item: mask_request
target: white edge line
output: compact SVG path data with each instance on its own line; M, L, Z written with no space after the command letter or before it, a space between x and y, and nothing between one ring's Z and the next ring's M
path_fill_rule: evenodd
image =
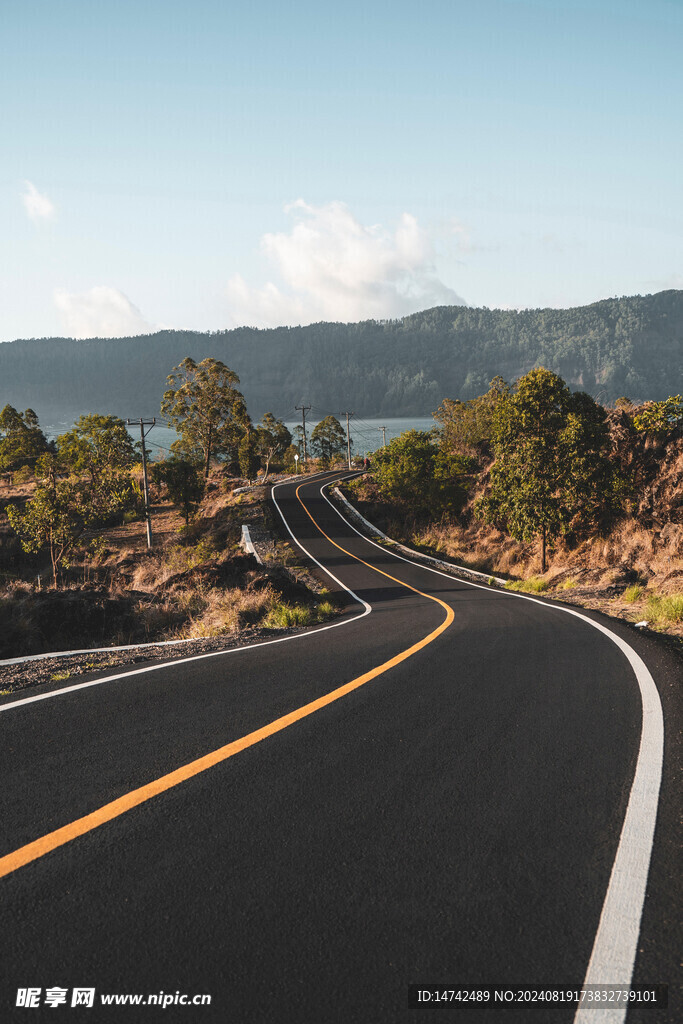
M573 609L551 604L518 592L494 591L504 597L529 601L547 609L565 613L582 620L605 635L622 651L636 676L642 700L642 729L636 768L617 850L583 986L602 984L629 987L634 967L655 829L662 772L664 736L661 700L652 676L642 659L629 644L602 624ZM627 1010L625 1006L616 1008L577 1009L573 1024L623 1024ZM366 537L335 509L353 531L380 550L410 564L453 580L452 575L400 556ZM461 578L462 584L491 592L491 588ZM321 493L331 506L335 507L321 488Z
M442 566L446 569L450 568L454 571L451 576L458 572L485 580L492 581L504 587L507 580L495 576L442 560L420 552L413 551L405 545L394 540L365 518L336 486L335 493L346 509L354 515L371 530L401 550L413 555L416 563L421 565L430 563Z
M274 494L275 488L290 481L284 481L273 486L271 492L272 499L291 537L306 555L355 600L365 608L360 614L292 636L282 637L259 643L177 659L111 675L10 702L0 704L0 713L29 704L122 679L214 657L233 655L284 642L303 639L334 628L347 625L369 614L372 610L371 606L347 587L315 558L292 534ZM107 648L106 651L114 651L114 648ZM94 653L90 650L82 653Z
M113 646L101 648L91 648L76 650L49 652L0 661L0 667L4 667L53 658L63 658L77 655L111 653L129 650L146 649L152 647L162 647L189 643L207 639L203 637L198 637L169 641L147 642L139 644L133 644L121 646Z

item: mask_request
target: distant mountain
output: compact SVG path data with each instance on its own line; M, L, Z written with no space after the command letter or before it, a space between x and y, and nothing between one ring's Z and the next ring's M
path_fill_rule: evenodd
M0 344L0 409L8 402L19 409L34 407L42 423L69 419L83 412L109 412L132 417L157 415L168 372L186 356L219 358L238 374L252 417L259 418L265 410L292 419L296 404L313 405L312 416L351 410L359 417L429 415L445 397L468 399L484 391L497 373L510 381L539 364L559 372L576 389L583 389L607 403L624 394L634 400L658 399L683 391L683 291L670 290L653 295L608 299L580 308L507 311L465 307L437 307L393 321L368 321L354 324L322 323L304 327L261 330L246 328L216 332L165 331L135 338L75 340L60 338L21 340Z

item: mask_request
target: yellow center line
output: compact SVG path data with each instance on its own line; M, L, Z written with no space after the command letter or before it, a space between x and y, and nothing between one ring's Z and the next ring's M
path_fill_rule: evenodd
M435 597L426 594L353 555L327 536L304 505L297 488L296 495L312 522L329 542L346 554L384 576L420 595L441 605L446 611L446 618L438 627L421 640L387 661L325 695L220 748L193 761L106 804L92 812L31 842L0 858L0 877L4 877L61 846L95 829L160 794L178 785L290 726L339 699L409 658L437 638L453 621L454 613L446 603Z
M315 520L301 498L299 491L304 485L302 482L296 490L296 495L304 510L318 531L325 537L327 541L345 554L376 572L421 596L440 605L446 610L447 620L443 626L438 632L442 632L454 620L454 613L448 604L432 595L427 594L367 562L358 556L353 554L332 539Z

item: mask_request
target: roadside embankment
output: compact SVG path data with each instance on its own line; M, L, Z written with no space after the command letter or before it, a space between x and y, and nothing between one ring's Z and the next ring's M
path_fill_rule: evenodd
M565 603L596 610L663 637L683 656L683 560L680 555L683 538L683 526L675 523L661 530L657 536L632 521L625 521L609 538L596 538L585 542L573 551L563 547L557 551L548 571L543 575L533 571L535 553L532 545L524 545L489 526L477 523L465 527L456 523L423 525L403 521L398 511L378 502L370 484L363 482L360 487L344 485L339 494L345 513L361 531L386 546L476 582L484 582L560 600ZM372 521L375 515L382 521L382 529Z
M337 610L331 597L301 562L300 556L280 535L268 487L239 488L240 481L211 478L197 516L189 526L163 496L153 508L153 549L147 550L144 523L139 521L114 526L86 539L56 588L45 585L49 574L33 560L15 561L0 583L0 689L8 691L22 686L63 679L97 669L156 659L188 656L288 634L332 617ZM247 525L260 558L246 553L241 545L242 525ZM43 657L52 652L71 652L56 658Z

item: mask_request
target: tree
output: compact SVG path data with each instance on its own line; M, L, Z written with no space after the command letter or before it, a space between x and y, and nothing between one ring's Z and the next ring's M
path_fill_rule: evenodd
M172 450L180 456L201 462L207 479L212 458L223 458L236 463L239 444L250 423L244 398L238 389L239 377L219 360L209 357L197 363L189 356L167 377L170 386L163 396L161 410L182 436L172 446Z
M299 449L295 444L291 444L285 451L282 457L283 467L286 473L294 473L299 471L300 467L300 453Z
M28 466L33 469L38 458L51 447L39 426L37 414L30 408L21 414L8 403L0 413L0 471L11 473L23 466Z
M464 498L464 491L459 477L469 468L469 460L462 457L449 456L439 448L437 430L428 431L410 430L392 439L387 446L375 452L372 462L372 474L383 498L400 506L418 516L453 513L461 508Z
M640 432L649 432L660 438L670 433L675 429L683 426L683 398L680 394L661 401L647 403L643 409L634 415L633 422L636 429Z
M297 425L294 429L292 444L292 446L300 457L300 461L304 462L304 452L309 455L310 451L310 441L307 437L306 444L304 444L304 431L302 425Z
M276 459L282 459L285 453L292 443L292 435L282 420L274 417L272 413L266 412L256 430L256 452L265 463L265 473L264 480L268 478L271 460Z
M54 489L42 486L37 488L32 499L27 502L22 513L17 506L7 505L6 510L11 527L18 535L23 549L28 553L37 553L44 547L48 548L52 566L54 587L57 588L59 568L68 564L68 558L78 541L88 521L88 512L81 504L75 487L68 483L60 483Z
M441 445L445 451L463 454L472 454L482 447L488 450L494 434L494 419L497 406L510 392L510 386L498 375L491 381L488 392L465 402L459 400L445 399L433 415L441 425Z
M87 493L83 493L83 501L89 505L93 520L105 520L113 513L125 507L136 504L139 498L128 472L136 461L136 447L122 419L109 415L94 414L81 416L71 430L59 436L56 443L59 462L71 473L78 476L85 475L88 481Z
M344 453L347 441L345 432L337 418L332 415L328 415L315 426L312 432L310 442L310 449L313 456L319 459L323 467L327 468L333 460Z
M57 485L58 478L65 472L65 468L56 450L46 452L37 459L35 467L35 472L36 478L43 482L50 490L54 491Z
M131 468L136 460L136 448L123 420L118 417L110 415L93 414L80 416L72 429L57 438L57 450L62 463L74 474L87 474L93 488L98 489L104 486L105 482L118 474Z
M621 512L628 488L615 460L610 457L611 445L608 423L604 408L597 404L592 397L583 392L576 392L570 395L563 429L558 439L560 456L565 468L562 484L567 513L570 517L569 528L572 533L585 533L590 530L604 531Z
M486 521L504 525L513 537L527 542L540 535L542 548L542 572L546 570L546 543L568 531L571 525L586 525L612 510L618 502L618 487L615 472L608 458L609 439L605 414L589 395L579 393L572 395L562 378L545 368L537 368L519 379L515 393L506 396L497 405L494 423L494 443L495 461L491 471L491 491L474 506L478 515Z
M247 430L240 441L238 448L238 457L241 476L250 481L256 476L260 462L259 456L257 451L256 436L255 432L251 430Z
M181 509L187 525L195 515L204 493L205 483L199 466L187 460L174 457L165 461L153 463L150 468L152 480L158 484L162 483L166 485L170 499L175 506Z

